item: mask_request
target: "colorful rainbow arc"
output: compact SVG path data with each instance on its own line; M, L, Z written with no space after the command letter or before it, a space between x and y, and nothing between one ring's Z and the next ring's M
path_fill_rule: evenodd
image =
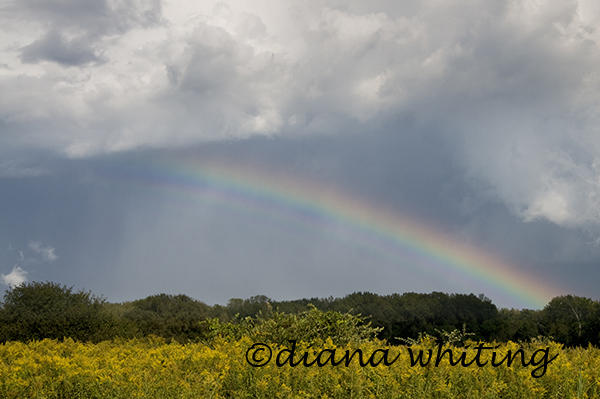
M411 249L442 265L449 272L459 272L518 298L528 306L542 307L551 298L560 294L562 290L520 271L516 265L511 265L488 253L452 238L408 217L351 197L333 189L294 177L244 165L226 164L213 161L203 162L184 160L171 161L161 161L148 165L143 165L143 169L132 179L161 186L174 186L184 189L212 191L237 203L252 203L271 211L275 210L320 223L325 221L338 223L361 232L363 237L369 235L391 242L397 246Z

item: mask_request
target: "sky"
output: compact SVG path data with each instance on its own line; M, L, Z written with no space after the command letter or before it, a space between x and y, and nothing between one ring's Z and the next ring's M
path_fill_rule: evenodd
M276 299L339 296L363 290L381 294L413 292L483 293L501 307L539 308L554 295L572 294L600 300L600 30L600 4L594 1L337 1L228 1L6 0L0 6L0 291L31 281L52 281L101 294L111 301L126 301L158 293L185 294L210 304L261 294Z

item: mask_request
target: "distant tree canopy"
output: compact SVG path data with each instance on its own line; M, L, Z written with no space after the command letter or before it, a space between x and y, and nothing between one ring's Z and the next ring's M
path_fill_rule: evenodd
M175 339L179 341L194 340L204 336L199 321L203 320L210 316L210 306L184 295L175 295L159 294L132 302L128 309L122 315L123 321L131 323L135 335L142 336L152 334Z
M61 339L65 337L86 341L98 341L109 335L115 321L104 309L105 300L95 296L88 292L81 291L75 292L70 288L51 282L31 282L11 289L6 292L0 313L0 335L3 340L38 340L44 338Z
M385 296L369 293L354 293L342 298L332 298L322 299L316 298L277 302L263 296L253 297L247 300L239 300L231 301L225 311L228 316L233 312L246 316L253 316L260 312L265 313L273 309L288 313L295 313L305 310L310 303L323 311L348 312L366 317L374 326L383 328L380 334L380 338L395 342L397 337L415 337L420 333L436 334L436 330L447 330L460 329L465 326L478 337L487 338L492 334L496 324L488 321L497 319L498 310L487 297L461 294L450 295L438 292L429 294L407 293L402 295L396 294Z
M541 331L544 335L548 335L569 346L578 345L585 345L590 342L597 345L600 341L600 307L599 302L584 298L568 295L555 298L551 300L541 313Z
M103 299L84 291L79 291L51 282L33 282L7 290L0 308L0 341L71 337L78 340L95 341L117 337L136 337L156 335L181 342L205 340L216 335L236 336L243 334L275 340L298 339L317 339L319 334L344 342L375 334L380 338L395 344L406 338L416 338L421 332L440 337L447 331L466 329L475 339L505 341L523 341L540 336L548 336L568 346L600 344L600 302L585 298L568 295L554 298L541 310L499 309L484 295L448 294L439 292L381 295L365 292L357 292L341 298L316 298L287 301L275 301L261 295L246 299L234 298L225 305L210 306L184 295L159 294L135 301L122 303L108 303Z

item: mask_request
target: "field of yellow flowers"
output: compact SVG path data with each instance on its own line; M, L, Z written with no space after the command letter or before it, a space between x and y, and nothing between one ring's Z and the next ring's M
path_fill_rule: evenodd
M356 362L341 366L279 367L273 362L263 367L251 367L246 360L246 353L253 343L249 338L228 342L219 338L208 344L195 343L191 344L167 343L158 337L145 339L105 341L97 344L78 342L68 339L63 342L48 340L27 343L11 342L0 344L0 398L257 398L528 398L600 398L600 350L595 347L567 349L553 342L536 342L522 346L528 354L543 346L559 356L549 365L545 374L539 378L532 378L530 368L517 364L507 367L450 366L447 361L422 367L411 367L406 348L401 346L387 347L381 342L373 340L359 345L365 353L385 348L400 356L392 366L362 367ZM311 351L325 348L342 350L328 341L316 348L300 343L300 349ZM500 345L497 351L501 353L522 347L511 342ZM412 346L413 350L431 347L430 343L423 342Z

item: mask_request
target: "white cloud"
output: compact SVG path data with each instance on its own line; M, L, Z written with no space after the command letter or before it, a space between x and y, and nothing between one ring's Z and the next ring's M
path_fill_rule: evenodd
M29 248L37 254L41 256L44 261L51 262L55 261L58 257L55 253L55 248L50 246L44 245L40 242L36 241L29 241Z
M17 286L21 285L27 281L26 274L27 276L27 272L18 266L14 266L12 270L9 274L2 274L1 276L3 280L4 284L5 284L11 288L17 287Z
M592 1L485 2L345 2L342 8L335 0L302 3L256 1L202 2L191 1L137 2L123 9L120 2L76 2L65 8L66 2L16 2L1 17L0 55L5 65L0 72L0 142L23 148L48 149L74 157L146 147L172 147L207 141L277 134L343 133L348 126L367 131L371 121L391 121L407 115L427 129L437 130L454 142L455 157L474 178L482 181L523 220L546 219L562 225L577 226L600 222L600 92L599 7Z

